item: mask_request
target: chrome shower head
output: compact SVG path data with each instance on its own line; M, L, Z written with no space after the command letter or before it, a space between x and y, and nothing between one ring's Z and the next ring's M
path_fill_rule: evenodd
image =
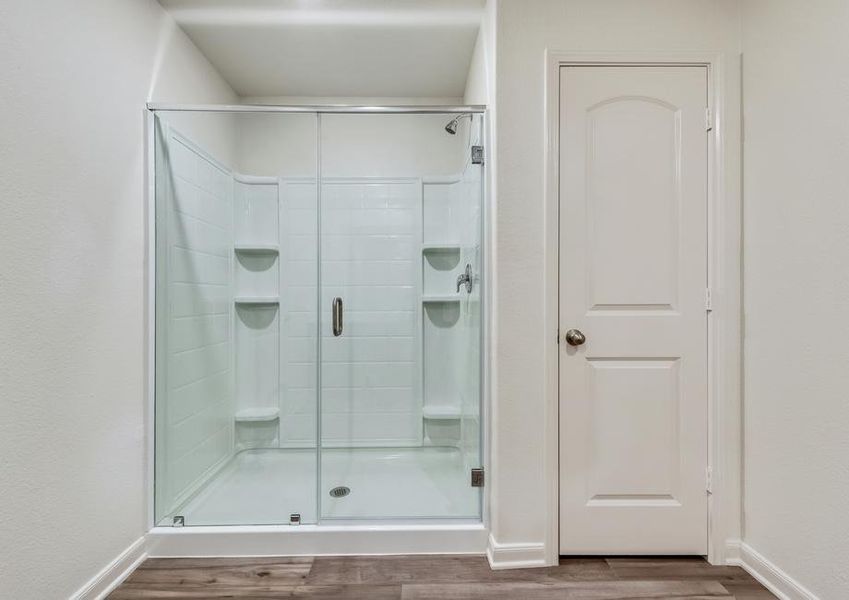
M445 129L446 132L452 135L455 135L457 131L457 127L460 120L467 117L469 118L473 117L471 113L463 113L452 119L450 122L446 124Z

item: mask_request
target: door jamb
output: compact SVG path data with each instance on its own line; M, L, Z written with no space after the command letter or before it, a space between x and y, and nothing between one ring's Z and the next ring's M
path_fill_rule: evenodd
M712 114L713 126L708 138L708 284L712 293L712 308L708 315L708 466L711 473L711 491L708 498L708 559L711 564L726 564L738 554L742 523L742 441L741 437L742 413L742 355L741 212L740 164L741 158L740 122L739 56L731 60L722 53L699 52L653 53L587 53L547 49L545 57L545 303L545 430L544 435L547 520L545 551L547 565L557 565L559 554L559 347L556 338L559 326L559 114L560 67L573 65L626 66L705 66L708 73L708 107Z

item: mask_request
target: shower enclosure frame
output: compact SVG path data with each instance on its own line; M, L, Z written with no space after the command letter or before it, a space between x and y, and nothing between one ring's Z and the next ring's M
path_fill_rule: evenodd
M481 521L452 523L451 519L437 520L425 524L416 519L391 521L367 520L349 524L341 523L300 525L220 525L181 527L157 526L155 520L155 485L156 299L156 200L155 171L155 112L268 113L317 114L344 114L482 114L481 136L485 150L489 140L489 116L485 105L417 105L381 106L333 104L325 105L253 105L177 104L147 102L145 112L146 164L147 178L145 206L146 236L145 303L146 353L145 453L146 555L157 557L188 556L231 556L353 554L427 554L431 553L482 554L486 552L489 535L489 497L485 487L481 492ZM484 168L481 184L481 271L484 284L481 288L479 380L480 400L480 450L482 467L489 469L489 380L488 349L490 278L489 210L490 172ZM317 414L321 414L321 404L318 400ZM319 143L317 161L321 152ZM321 177L319 164L317 178Z

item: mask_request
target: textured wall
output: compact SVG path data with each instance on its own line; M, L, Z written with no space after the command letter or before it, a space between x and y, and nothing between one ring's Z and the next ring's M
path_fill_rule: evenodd
M67 597L144 533L145 527L145 315L144 103L152 89L157 100L233 102L232 93L153 0L46 0L38 2L5 2L0 5L0 98L3 142L0 146L0 178L4 183L0 248L4 266L0 272L0 413L0 479L3 483L0 517L0 597L42 600Z
M849 596L849 520L846 515L849 495L849 370L847 301L849 297L849 120L849 75L845 59L849 50L849 4L841 0L824 0L802 3L785 0L744 0L743 7L745 146L744 201L745 277L745 450L744 541L823 600L835 600ZM798 339L791 336L794 329L803 333Z

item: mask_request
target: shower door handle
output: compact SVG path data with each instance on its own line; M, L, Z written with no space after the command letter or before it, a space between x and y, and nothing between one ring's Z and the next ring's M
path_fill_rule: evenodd
M336 338L341 335L343 330L343 302L341 297L334 297L332 305L332 328L333 334Z

